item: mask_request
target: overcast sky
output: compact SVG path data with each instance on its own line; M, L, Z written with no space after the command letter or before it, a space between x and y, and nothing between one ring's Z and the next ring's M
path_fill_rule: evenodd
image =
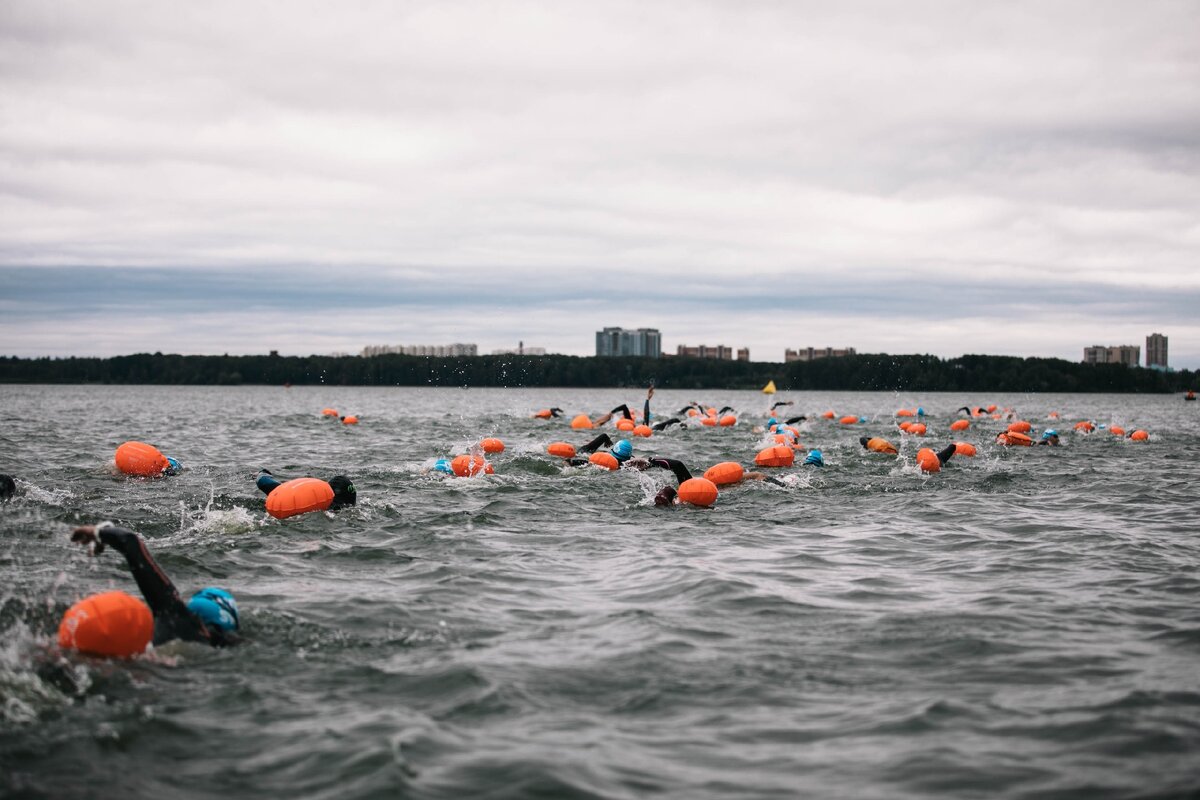
M658 327L667 351L679 344L750 346L753 360L782 361L784 347L855 347L861 352L1040 355L1080 360L1085 344L1144 344L1150 331L1168 335L1172 366L1200 368L1200 3L1192 2L574 2L64 2L0 1L0 354L107 355L157 350L186 353L357 352L367 344L477 343L481 352L524 344L589 356L601 326Z

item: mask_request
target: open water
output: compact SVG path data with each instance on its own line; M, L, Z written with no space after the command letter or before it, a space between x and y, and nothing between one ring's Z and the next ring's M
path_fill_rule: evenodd
M652 410L660 420L692 400L739 410L737 427L673 429L635 442L637 453L680 458L697 472L723 459L752 463L770 401L792 399L789 414L860 414L872 421L850 427L816 418L799 425L805 446L822 448L827 466L779 470L786 486L759 482L723 489L714 508L656 508L650 498L673 479L669 472L564 468L543 450L554 439L583 444L592 432L569 430L570 415L641 406L643 391L216 387L0 386L0 469L19 478L18 497L0 507L0 791L2 797L309 798L1195 798L1200 792L1200 542L1200 405L1172 396L834 393L656 392ZM237 594L246 644L224 651L174 643L130 662L59 654L55 632L65 608L88 593L136 588L118 553L92 558L67 537L72 526L106 518L137 530L184 594L215 583ZM980 445L976 459L956 457L937 475L921 475L912 461L917 447L947 445L955 408L991 402L1063 433L1063 446L1003 449L991 442L1003 423L987 419L955 438ZM283 477L352 475L360 498L356 508L277 521L267 516L252 479L261 466ZM155 481L122 477L110 465L115 447L129 438L152 442L184 463L182 475ZM426 472L437 457L464 452L483 435L505 441L491 477L455 478ZM921 405L932 415L924 441L896 433L894 410ZM1069 431L1081 419L1149 430L1149 442ZM899 459L865 452L861 435L884 435L902 447ZM319 416L324 405L361 416L356 428ZM564 420L532 420L531 412L554 404L568 412Z

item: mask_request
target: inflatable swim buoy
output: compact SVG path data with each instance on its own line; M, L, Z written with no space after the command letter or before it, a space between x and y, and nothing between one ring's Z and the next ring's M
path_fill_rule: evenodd
M344 425L357 425L359 421L357 416L351 415L340 418Z
M151 611L143 601L120 591L113 591L84 598L70 607L60 622L58 640L60 647L94 655L112 657L130 657L143 652L152 640L154 623Z
M737 421L737 417L731 414L727 414L719 418L718 425L722 427L727 427L736 425Z
M850 425L855 424L859 422L859 417L854 415L847 415L839 418L839 423L845 425Z
M643 424L639 424L634 427L632 433L637 436L647 437L651 437L653 432L650 426Z
M274 518L283 519L309 512L328 509L334 500L334 491L326 481L315 478L305 477L287 481L279 485L268 494L266 500L266 510Z
M1113 435L1120 436L1124 436L1125 432L1124 428L1119 426L1110 426L1109 430Z
M596 452L589 455L589 462L595 465L611 470L615 470L619 469L620 465L616 458L610 452Z
M494 474L494 470L491 464L481 457L467 454L462 454L451 460L451 467L455 475L461 477L470 477L482 474Z
M327 407L322 410L321 415L328 417L338 417L340 416L337 410L332 408Z
M822 418L827 419L834 419L836 415L834 411L830 410L826 410L828 411L822 413Z
M1032 446L1033 442L1031 437L1021 432L1010 431L998 435L997 442L1006 446Z
M711 481L702 477L688 479L679 485L677 492L678 499L682 502L701 507L710 507L718 497L718 487Z
M568 459L575 457L576 451L574 446L565 442L553 442L546 447L549 454Z
M1141 429L1139 429L1132 432L1129 437L1133 441L1144 441L1148 440L1148 432Z
M897 447L881 437L873 437L861 443L869 450L875 452L893 455L898 453Z
M955 455L960 456L973 457L977 454L977 450L975 446L969 443L963 442L955 442Z
M768 467L789 467L793 465L794 461L794 451L789 445L775 445L767 448L760 451L756 454L755 461L757 465Z
M701 424L705 426L716 426L717 422L716 417L708 416L704 416L701 420Z
M542 409L536 412L533 416L540 419L550 419L553 415L552 410L548 409Z
M1032 427L1030 422L1023 420L1019 420L1009 424L1006 430L1010 433L1019 433L1026 434L1030 432Z
M918 422L910 425L907 432L911 435L924 436L927 431L927 426L923 423Z
M953 422L950 426L950 430L955 431L960 431L969 429L970 425L969 421L965 419L961 419Z
M484 438L481 442L481 447L485 453L499 453L504 451L505 447L504 443L499 438Z
M744 476L744 469L738 462L721 462L706 470L703 477L717 486L735 484L741 481Z
M917 463L921 470L928 473L935 473L940 471L941 467L941 463L935 451L930 448L922 448L917 452L916 459Z
M897 425L898 429L906 433L909 432L914 423L910 421L904 421Z
M114 456L114 461L118 469L125 474L147 477L152 477L160 475L170 467L170 462L158 449L151 445L137 441L128 441L118 447Z
M584 414L579 414L571 420L570 427L573 429L590 429L594 427L592 422L588 416Z
M634 420L622 417L616 421L616 428L621 431L632 431L637 426Z
M916 416L916 411L912 409L900 409L896 411L895 415L899 417L911 417Z
M1078 422L1074 425L1074 430L1086 433L1092 433L1095 429L1095 425L1091 422L1086 420Z

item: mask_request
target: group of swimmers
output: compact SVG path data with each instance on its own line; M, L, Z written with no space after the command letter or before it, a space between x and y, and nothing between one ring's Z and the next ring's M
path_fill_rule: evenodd
M123 555L145 602L120 592L92 595L69 608L59 627L59 645L98 655L128 656L175 639L223 647L240 642L237 600L227 589L212 586L199 589L186 602L137 534L110 522L75 527L70 538L98 557L109 547ZM547 450L573 468L591 464L611 469L663 469L672 472L677 485L663 487L652 499L656 507L684 504L711 506L720 488L745 481L784 483L762 471L747 471L737 462L721 462L697 478L681 460L659 457L635 457L631 440L615 440L605 431L577 448L558 441ZM282 481L265 468L255 478L256 487L266 495L266 511L278 519L319 510L335 510L356 504L358 495L351 479L339 474L326 480L308 477ZM761 452L755 462L767 467L791 465L799 434L792 426L807 419L803 414L779 419L775 416L790 400L772 404L766 425L753 430L776 436L776 444ZM126 442L113 457L120 472L147 477L178 474L180 461L143 442ZM1060 435L1049 427L1035 440L1028 422L1014 421L995 438L1000 445L1059 446ZM923 472L938 472L954 455L975 455L974 446L958 441L942 449L921 448L915 460ZM718 411L693 403L650 429L661 432L673 425L686 426L696 417L712 419L734 410L728 406ZM442 458L434 470L469 475L492 470L483 459L469 454L465 473ZM861 446L872 453L899 455L899 448L882 436L860 437ZM600 416L587 427L602 426L618 416L618 424L635 419L628 405L623 404ZM993 408L959 408L967 417L1015 418L1011 412L995 414ZM0 474L0 501L9 499L17 489L13 477ZM813 448L802 462L805 466L824 467L822 452ZM640 422L650 426L653 387L648 389ZM557 419L565 414L556 406L533 414L540 419ZM923 408L899 411L898 416L927 417ZM1097 427L1091 422L1077 424L1076 430L1086 433ZM918 433L911 423L899 423L901 431ZM839 421L853 425L864 418L846 416ZM1112 426L1111 432L1125 434L1122 429ZM832 411L821 416L834 419Z

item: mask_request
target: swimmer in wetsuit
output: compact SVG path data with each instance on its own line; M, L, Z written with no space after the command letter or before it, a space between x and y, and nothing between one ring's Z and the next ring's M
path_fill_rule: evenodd
M16 488L15 480L10 476L6 474L0 474L0 501L6 501L15 495Z
M240 641L238 634L239 622L236 602L230 592L213 587L198 591L185 605L174 585L151 556L142 539L135 533L106 521L95 525L87 525L74 528L72 541L92 548L92 556L99 556L108 545L122 553L145 600L152 612L154 623L153 644L159 645L176 639L207 644L218 647L234 645Z
M679 485L681 485L693 477L687 467L681 462L675 459L665 458L652 458L647 460L650 466L668 469L673 473ZM666 506L674 504L677 500L678 492L676 487L666 486L655 495L654 502L655 506ZM762 480L778 486L786 486L783 482L759 472L745 472L739 482L747 480Z
M552 407L550 408L540 410L531 415L534 418L546 419L559 417L563 415L562 408Z
M327 510L337 510L344 507L356 504L356 489L353 483L347 476L337 475L326 481L333 491L333 498ZM267 470L263 468L257 477L256 485L259 490L268 495L284 483Z
M620 411L625 419L634 420L632 413L627 404L622 404L596 419L593 424L595 426L600 426L610 421L614 414ZM650 418L650 400L653 396L654 392L654 386L649 386L644 405L643 423L648 425Z

